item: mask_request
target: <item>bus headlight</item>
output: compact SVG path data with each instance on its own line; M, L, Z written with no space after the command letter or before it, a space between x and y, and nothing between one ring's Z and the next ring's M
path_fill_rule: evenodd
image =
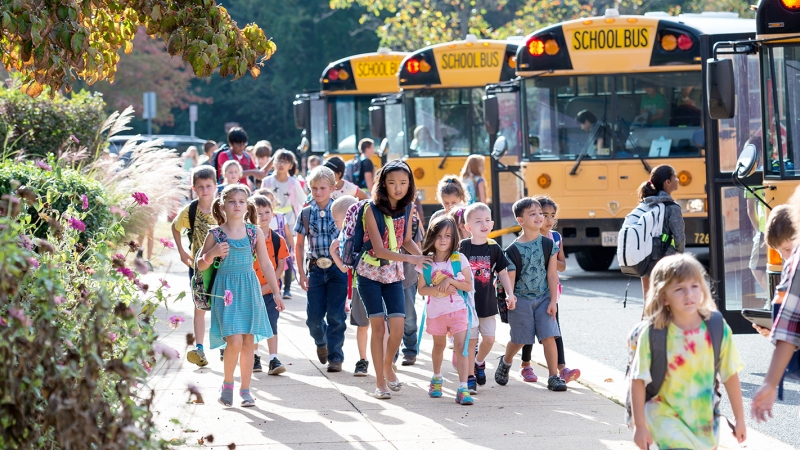
M703 199L680 199L675 202L682 208L682 212L689 213L702 213L706 211L705 200Z

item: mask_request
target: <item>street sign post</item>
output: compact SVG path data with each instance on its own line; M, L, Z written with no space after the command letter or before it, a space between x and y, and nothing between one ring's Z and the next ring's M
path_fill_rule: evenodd
M142 118L147 119L148 123L148 134L151 135L152 133L152 119L156 117L156 92L151 91L143 93L143 107Z
M190 104L189 107L190 132L191 137L195 137L195 124L197 120L198 114L198 104Z

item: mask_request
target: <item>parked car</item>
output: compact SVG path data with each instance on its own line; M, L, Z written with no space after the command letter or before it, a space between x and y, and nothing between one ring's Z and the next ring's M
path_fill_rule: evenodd
M202 148L206 140L195 137L182 135L115 135L109 139L109 151L114 154L119 154L120 149L129 141L135 139L138 143L158 139L163 141L163 147L168 148L175 149L179 155L183 154L189 146L197 146L199 153L202 153Z

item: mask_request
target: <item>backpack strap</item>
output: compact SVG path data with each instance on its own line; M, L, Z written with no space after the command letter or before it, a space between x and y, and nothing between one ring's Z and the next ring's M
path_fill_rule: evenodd
M506 248L505 252L507 257L514 263L515 267L515 286L519 282L523 266L522 256L514 242Z
M722 314L718 311L712 311L708 319L705 320L708 331L710 334L712 346L714 354L714 360L715 372L719 373L720 363L720 358L722 342L724 334L724 322Z
M650 367L650 373L652 381L646 386L646 402L657 396L664 381L666 374L668 364L667 351L667 336L668 328L656 329L651 322L648 328L651 358Z
M310 237L310 224L311 206L303 208L301 212L301 218L305 232L305 235L307 238Z
M466 306L468 318L468 325L464 347L462 354L464 357L468 356L469 344L470 337L473 324L473 313L472 308L468 300L468 293L459 289L458 292L464 301ZM454 252L450 257L454 279L461 271L461 254L458 252Z
M189 229L186 235L189 237L190 245L193 238L193 236L198 207L199 203L199 199L195 199L190 203L188 211L189 225Z
M280 243L280 237L274 230L270 230L271 238L273 246L274 256L276 265L279 260L278 255L279 255Z
M547 271L551 255L554 245L554 241L547 237L542 235L542 244L544 264L545 271Z
M257 247L257 237L256 226L251 224L246 224L246 233L250 244L251 250L253 257L253 261L257 261L256 245Z

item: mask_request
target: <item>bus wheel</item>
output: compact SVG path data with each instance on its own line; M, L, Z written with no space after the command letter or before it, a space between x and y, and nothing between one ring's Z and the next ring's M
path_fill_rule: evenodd
M616 255L616 248L612 247L594 247L576 252L576 259L580 267L585 271L591 272L608 270Z

